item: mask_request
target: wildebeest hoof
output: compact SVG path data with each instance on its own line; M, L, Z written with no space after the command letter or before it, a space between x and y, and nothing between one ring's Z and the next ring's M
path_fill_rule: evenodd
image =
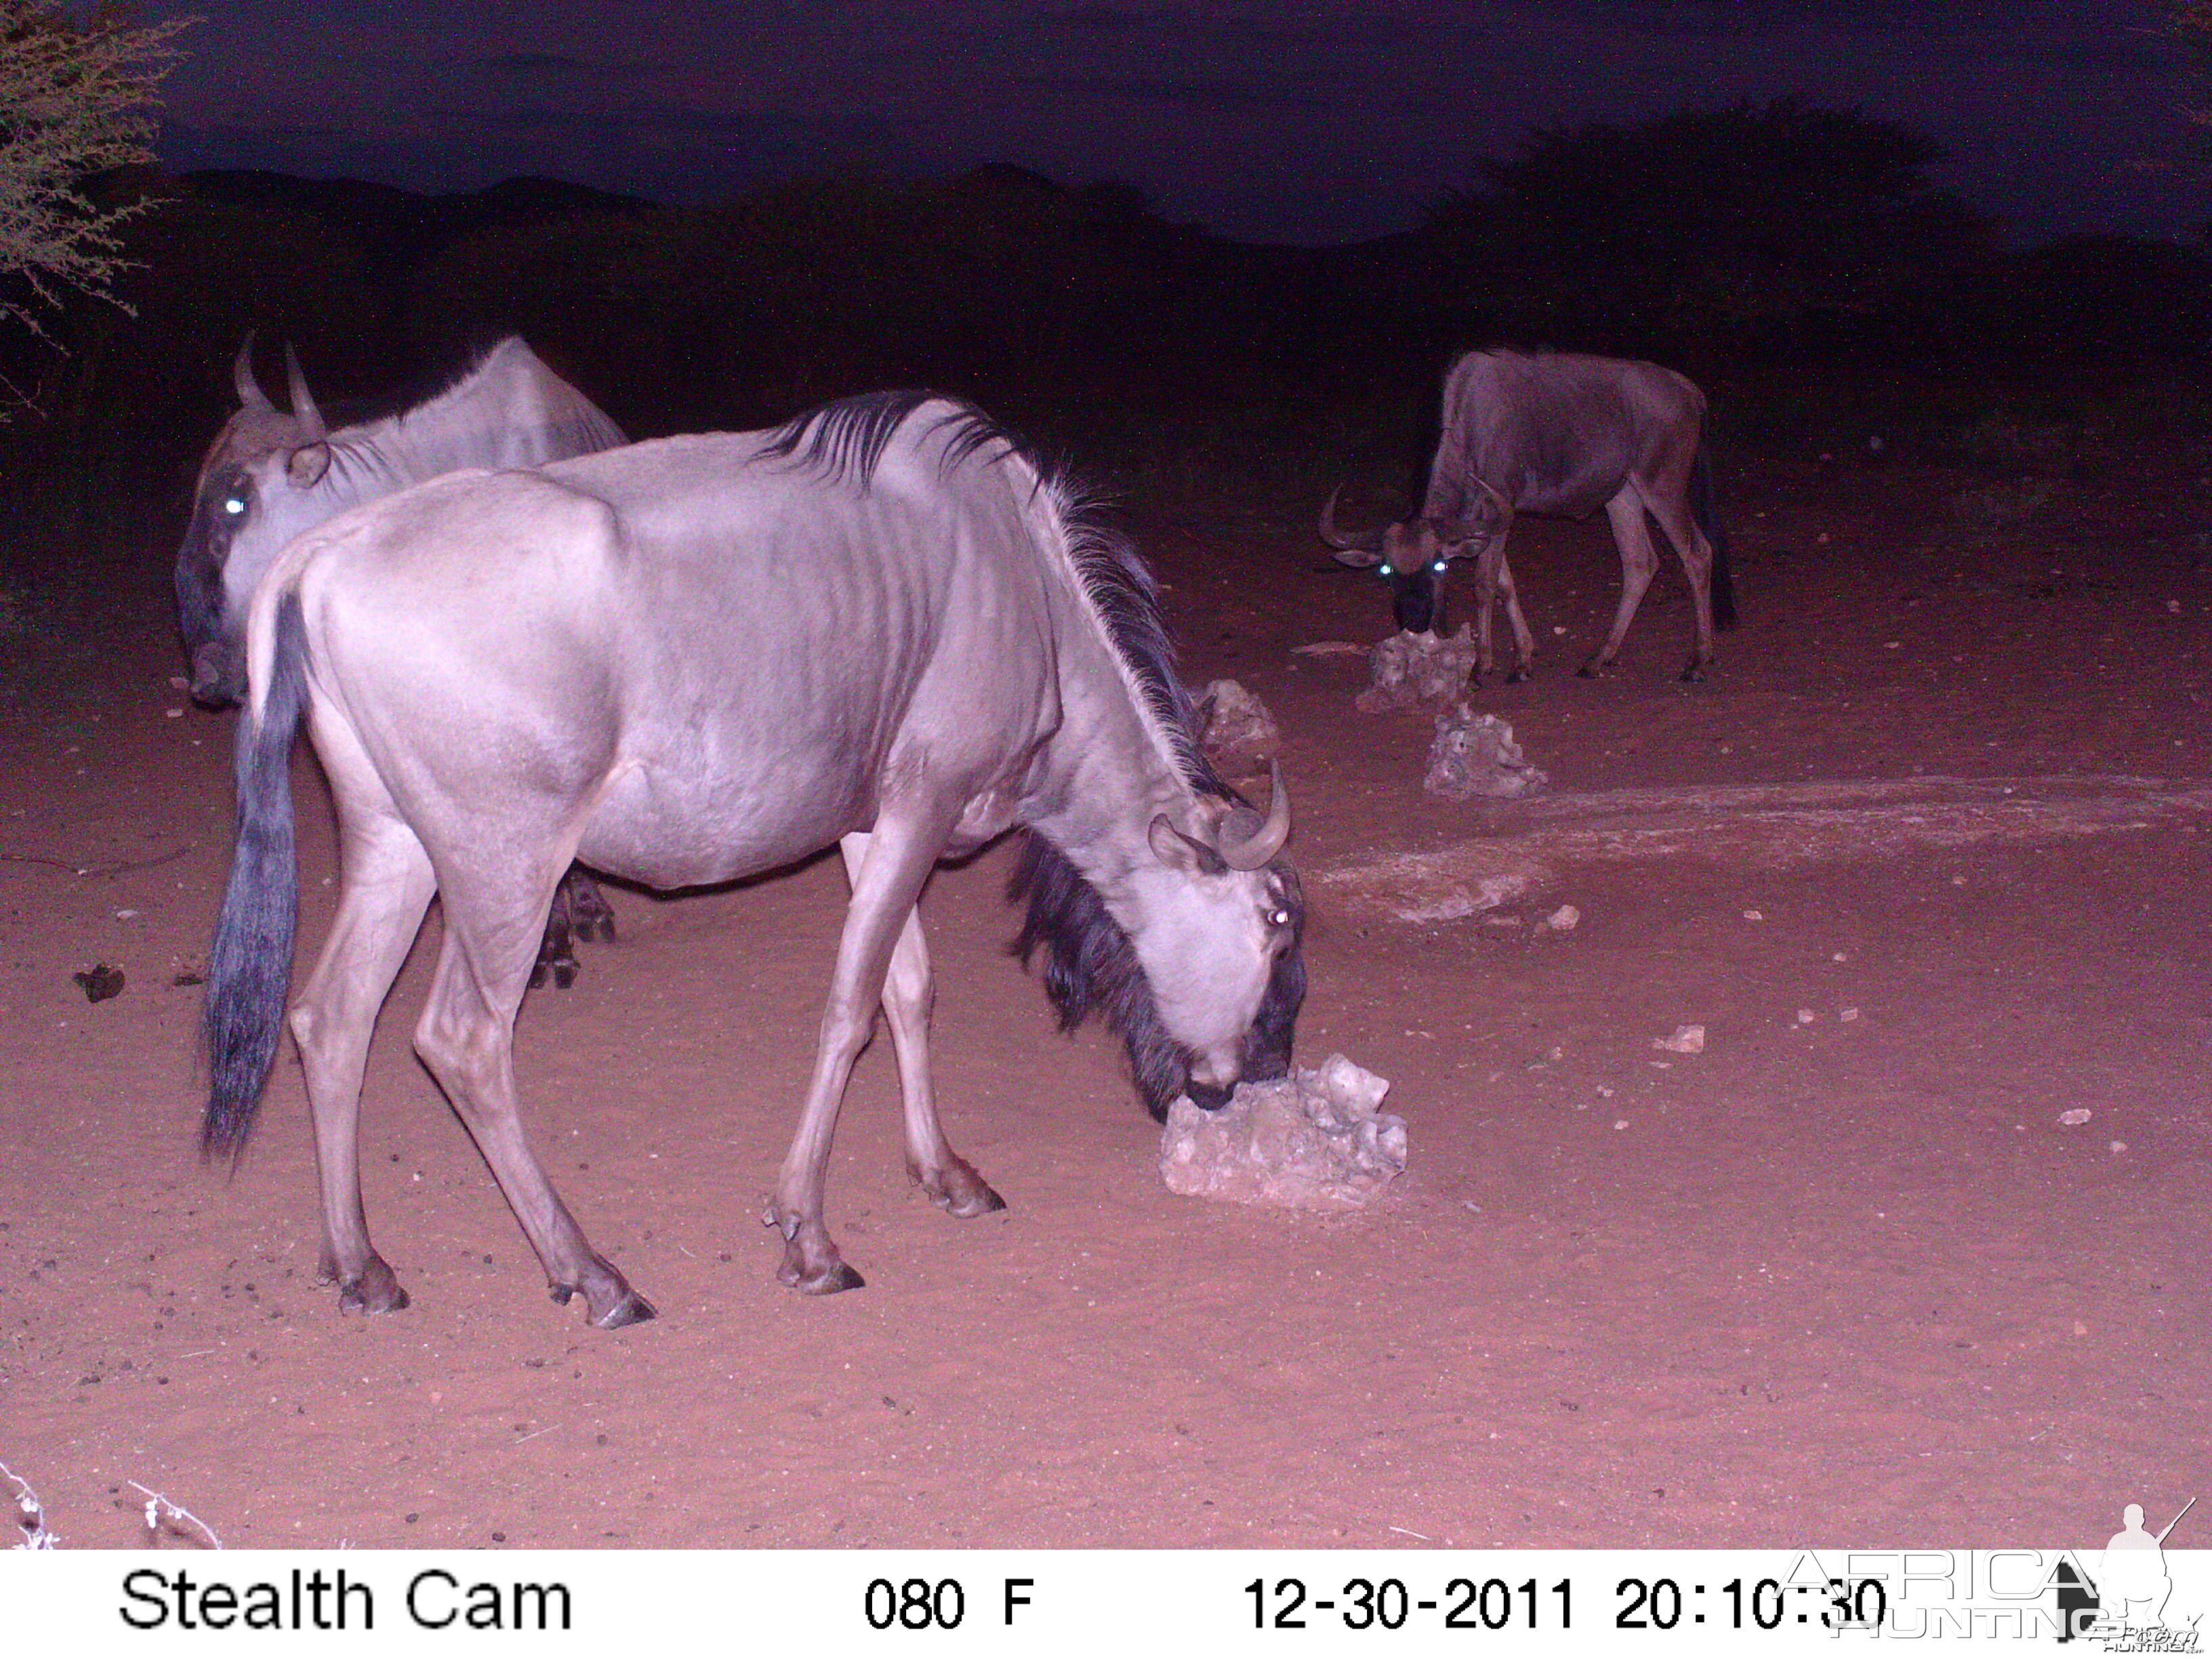
M578 973L578 965L573 959L554 962L551 969L553 982L556 988L563 989L569 988L573 984Z
M1523 683L1532 678L1530 671L1525 668L1516 668L1506 673L1505 684L1513 684Z
M1588 679L1595 679L1600 678L1602 665L1595 663L1587 663L1577 670L1577 677Z
M865 1279L848 1265L839 1260L813 1273L784 1279L805 1294L823 1296L865 1287Z
M827 1295L864 1286L865 1279L845 1262L817 1221L811 1225L802 1222L787 1241L777 1275L780 1282L811 1295Z
M910 1170L932 1201L957 1218L969 1218L1006 1210L1006 1202L964 1159L951 1158L943 1170L933 1175L919 1170Z
M628 1291L618 1303L605 1314L593 1318L591 1322L596 1328L611 1330L657 1318L657 1310L648 1301L634 1291Z
M358 1277L341 1282L339 1304L341 1313L357 1311L365 1314L395 1312L409 1307L411 1298L381 1258L372 1256Z
M1705 665L1693 659L1680 676L1681 683L1702 683L1706 678Z

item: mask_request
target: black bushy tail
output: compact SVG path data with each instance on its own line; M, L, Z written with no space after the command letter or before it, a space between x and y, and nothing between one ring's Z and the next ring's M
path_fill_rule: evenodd
M1719 629L1732 629L1737 621L1727 538L1717 512L1709 451L1701 445L1695 460L1691 483L1690 503L1694 520L1713 549L1711 596L1715 623Z
M235 751L238 819L235 852L209 959L203 1026L210 1054L210 1089L201 1133L203 1154L238 1158L248 1139L281 1036L292 966L297 902L295 832L289 773L290 754L306 701L304 629L297 595L286 595L278 605L273 667L259 721L247 708L238 726Z

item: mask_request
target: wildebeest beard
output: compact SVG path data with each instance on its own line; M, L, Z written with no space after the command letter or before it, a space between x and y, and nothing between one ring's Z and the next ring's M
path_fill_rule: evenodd
M1231 1091L1199 1084L1189 1076L1190 1052L1165 1029L1146 975L1127 936L1090 882L1042 835L1030 831L1009 883L1008 898L1028 908L1012 951L1025 965L1042 948L1046 990L1064 1032L1072 1031L1096 1011L1125 1040L1136 1085L1152 1118L1164 1123L1170 1103L1182 1094L1209 1111L1227 1104ZM1301 948L1304 906L1294 870L1278 865L1293 929L1291 945L1277 957L1253 1023L1243 1038L1239 1077L1254 1083L1283 1077L1290 1068L1296 1020L1307 988Z

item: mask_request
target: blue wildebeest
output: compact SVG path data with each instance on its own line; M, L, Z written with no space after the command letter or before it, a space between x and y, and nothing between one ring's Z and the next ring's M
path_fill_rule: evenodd
M601 1328L649 1317L652 1309L590 1246L526 1146L518 1115L511 1027L556 882L572 858L660 889L726 882L839 844L852 890L804 1110L765 1218L782 1231L781 1281L817 1294L858 1285L824 1224L824 1172L841 1097L881 1003L897 1054L909 1170L937 1204L963 1218L1003 1206L939 1128L926 1044L933 980L915 902L934 863L1025 829L1013 895L1028 905L1018 950L1045 953L1047 988L1066 1025L1100 1010L1125 1037L1139 1090L1157 1116L1179 1091L1217 1108L1238 1080L1283 1075L1304 988L1301 890L1283 849L1291 811L1278 775L1265 816L1235 799L1198 754L1149 576L1129 548L1084 518L1069 488L973 409L915 392L832 404L775 432L668 439L523 472L457 474L356 510L293 543L255 595L248 628L251 694L237 740L240 834L210 963L205 1020L213 1075L202 1141L211 1154L243 1148L284 1021L297 884L287 757L303 717L330 779L342 826L343 883L330 936L290 1014L313 1109L325 1230L320 1267L349 1307L391 1310L407 1298L368 1237L356 1163L358 1099L373 1022L435 890L446 934L415 1045L485 1154L562 1303L580 1291Z
M233 379L241 404L209 448L197 482L193 514L179 553L174 580L182 632L191 665L191 695L206 707L234 704L245 692L243 647L246 611L255 586L287 542L349 508L465 466L526 467L621 446L628 441L618 427L514 336L499 342L447 389L412 408L379 420L329 431L289 347L286 353L291 410L277 410L254 379L250 334L234 362ZM614 939L614 915L592 880L580 870L568 872L555 901L532 982L569 986L576 971L570 937Z
M1440 435L1420 515L1356 536L1337 527L1334 494L1322 513L1320 534L1346 565L1375 568L1389 581L1399 626L1417 632L1442 628L1444 581L1452 561L1474 559L1478 599L1478 678L1493 666L1490 623L1495 599L1502 592L1517 650L1510 682L1527 678L1534 647L1506 558L1506 540L1517 514L1581 518L1603 507L1622 562L1622 593L1610 635L1580 672L1594 676L1613 662L1658 565L1646 518L1656 520L1680 560L1693 597L1696 647L1682 679L1698 681L1713 658L1714 626L1733 627L1735 617L1726 542L1713 501L1710 460L1701 438L1706 399L1684 375L1649 362L1574 355L1491 350L1462 356L1446 377Z

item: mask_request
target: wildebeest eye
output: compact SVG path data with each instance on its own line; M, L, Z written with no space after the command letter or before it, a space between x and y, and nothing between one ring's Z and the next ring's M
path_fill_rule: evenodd
M233 495L224 500L224 509L227 514L234 516L243 514L246 510L246 503L240 496Z
M1386 578L1395 574L1393 566L1386 562L1378 567L1378 574Z
M1290 924L1291 918L1288 910L1284 908L1276 908L1268 912L1267 918L1270 925L1279 927L1287 927Z
M1445 572L1447 566L1447 561L1440 559L1433 563L1432 569L1438 574Z

